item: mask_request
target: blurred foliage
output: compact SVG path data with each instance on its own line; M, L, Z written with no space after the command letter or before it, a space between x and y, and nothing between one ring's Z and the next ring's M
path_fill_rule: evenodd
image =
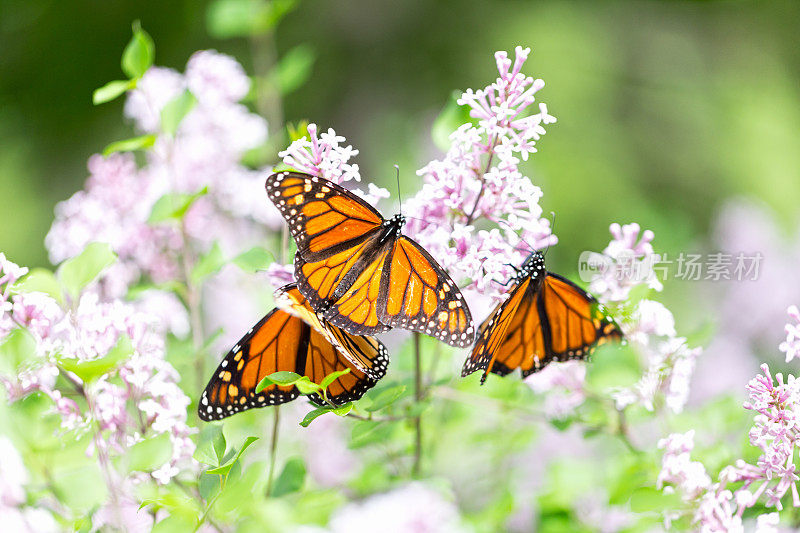
M389 12L371 2L355 1L262 4L246 0L113 3L80 2L0 2L0 73L0 185L16 206L0 213L0 248L20 264L46 265L41 242L52 218L52 206L78 189L86 176L86 157L102 150L108 139L131 137L118 121L122 100L92 109L92 91L120 75L119 52L130 39L130 21L139 19L159 46L157 63L180 68L194 49L213 48L235 55L252 73L255 39L246 37L281 20L274 36L279 57L300 56L286 82L295 91L285 94L283 112L290 123L305 119L335 128L362 151L358 161L365 175L394 190L392 163L400 164L405 195L415 189L415 170L438 153L430 137L430 127L454 89L480 86L493 69L487 55L520 43L534 48L529 70L548 82L540 97L559 120L543 140L528 172L544 190L543 208L556 212L561 245L550 255L561 270L573 269L578 251L600 247L610 222L635 220L656 231L658 248L669 252L701 242L719 203L732 195L755 195L775 208L784 224L795 224L795 200L800 194L800 144L799 131L800 51L796 41L800 7L796 2L454 2L401 1ZM253 27L241 27L241 12L249 13Z

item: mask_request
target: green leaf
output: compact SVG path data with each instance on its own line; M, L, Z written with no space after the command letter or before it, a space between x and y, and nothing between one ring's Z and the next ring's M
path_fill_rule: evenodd
M215 242L209 252L202 256L192 270L190 277L193 284L197 286L201 284L206 278L220 270L225 263L225 260L218 242Z
M234 464L239 460L241 456L248 447L258 439L258 437L249 436L245 441L241 448L234 458L225 464L216 468L207 470L206 473L210 474L227 475L230 471Z
M102 104L114 100L126 92L136 87L136 80L114 80L97 89L93 92L92 99L94 105Z
M299 380L294 383L295 386L301 394L306 394L321 393L323 389L321 386L315 383L311 382L306 375Z
M70 296L76 298L84 288L97 278L103 270L113 264L117 257L108 244L95 242L87 245L81 254L62 263L57 271L57 277L63 287Z
M198 484L198 489L202 498L207 501L213 497L214 495L218 493L221 487L221 481L219 475L208 474L207 472L203 472L200 476Z
M127 458L129 471L149 471L157 469L169 461L172 453L172 447L168 433L163 433L155 437L147 438L131 446L126 452L124 457Z
M328 374L319 384L322 389L327 389L327 387L337 379L342 376L350 373L350 368L345 368L345 369Z
M302 459L294 457L288 460L276 481L272 489L270 496L275 497L280 497L292 493L300 491L303 486L306 474L306 468Z
M190 517L181 515L170 515L156 523L152 526L151 533L184 533L187 531L193 531L197 528L196 520L191 520Z
M352 411L353 407L353 402L349 402L338 407L330 410L332 413L338 416L343 417Z
M244 271L247 272L255 272L266 269L275 259L272 253L263 248L256 246L240 254L231 261Z
M57 358L59 365L66 370L75 374L85 383L91 382L115 368L124 360L128 359L134 352L132 344L129 338L124 334L119 337L116 345L104 356L92 360L86 361L61 356Z
M165 105L161 112L161 128L164 133L170 136L174 136L182 120L197 104L197 100L191 92L186 90Z
M206 22L209 34L213 37L223 39L235 37L246 37L270 31L297 5L298 0L216 0L208 6L206 13Z
M265 388L273 384L281 386L289 386L294 384L303 377L294 372L284 371L276 372L265 377L256 385L256 393L260 393Z
M208 194L208 186L193 194L175 193L168 193L159 198L154 204L148 219L148 224L156 224L170 220L179 220L183 218L186 213L196 200Z
M39 292L44 293L52 297L62 306L64 302L64 297L62 288L55 275L49 270L42 268L34 268L23 278L13 285L12 292L17 293L26 293Z
M432 126L432 137L435 145L443 151L447 151L450 146L450 135L462 125L468 123L475 123L475 121L470 115L470 110L469 106L461 106L457 102L461 95L458 91L452 93L450 97L442 110L435 120Z
M105 147L102 153L104 157L106 157L117 152L127 152L147 149L153 146L156 140L156 136L152 134L148 134L136 137L113 142Z
M385 408L392 404L397 400L406 392L406 385L395 385L382 390L373 396L371 398L371 404L365 408L369 412L374 412Z
M212 466L219 466L223 460L218 457L216 448L217 442L222 432L222 424L204 424L201 428L197 446L193 456L198 462ZM167 351L174 356L172 349Z
M301 427L307 427L314 420L320 416L332 411L333 410L327 407L322 407L313 410L306 414L306 415L300 423Z
M130 78L135 79L141 78L153 63L155 55L155 46L151 37L142 29L139 21L135 21L133 25L133 35L123 52L121 64L122 71Z
M18 368L21 364L32 356L36 354L36 341L28 331L18 328L11 331L0 344L0 369L5 373L12 373L16 374Z
M219 432L213 440L213 446L214 450L217 460L217 464L221 464L223 460L227 447L227 443L220 425Z
M291 49L282 57L269 76L269 81L273 86L277 87L279 92L283 95L287 95L300 87L310 78L316 58L316 53L311 45L305 44L301 44Z

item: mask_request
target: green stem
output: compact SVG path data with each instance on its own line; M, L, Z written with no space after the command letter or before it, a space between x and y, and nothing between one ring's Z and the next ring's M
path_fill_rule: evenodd
M271 439L270 458L269 470L266 491L267 498L271 495L275 471L277 448L279 432L280 410L279 411L280 405L276 405L274 408L274 415L272 433Z
M418 409L423 397L421 361L421 349L420 347L421 335L418 331L413 333L414 345L414 367L415 379L414 383L415 403ZM414 419L415 435L415 445L414 460L412 470L412 476L418 477L421 469L422 441L421 414L417 414Z

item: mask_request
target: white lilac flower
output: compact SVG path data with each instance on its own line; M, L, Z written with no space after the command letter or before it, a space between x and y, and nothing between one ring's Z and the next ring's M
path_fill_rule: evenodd
M626 300L634 287L644 284L657 291L663 289L654 269L660 258L653 250L651 243L654 238L653 232L649 230L642 231L637 223L622 225L614 223L609 227L613 238L601 254L595 254L589 259L602 266L598 275L593 278L588 289L602 302L621 302Z
M800 357L800 311L796 305L791 305L787 311L793 323L787 323L785 327L786 335L786 340L779 345L779 350L786 354L786 363L790 362L794 358Z
M504 282L514 273L510 265L518 266L531 251L557 242L539 204L543 192L519 171L519 155L523 160L536 151L535 143L545 132L543 125L555 122L544 104L539 104L538 113L530 109L535 100L535 93L544 86L543 82L524 75L520 71L530 51L517 46L513 67L506 51L495 54L500 77L491 85L477 91L467 90L457 103L470 107L470 115L478 121L462 125L450 136L451 146L443 159L433 161L417 172L425 180L421 191L407 202L410 219L408 232L445 266L456 281L470 280L469 289L498 298L502 292L499 284ZM479 230L473 222L482 220L497 227Z
M352 180L361 181L358 165L349 163L350 158L358 154L358 150L353 149L350 145L344 146L345 138L339 135L331 128L319 135L316 123L312 123L307 126L308 135L295 141L285 150L278 154L285 164L293 169L324 178L339 184Z
M207 102L213 105L238 102L246 96L250 89L250 80L241 65L232 57L212 50L198 51L189 59L186 68L186 82L191 93L202 102Z

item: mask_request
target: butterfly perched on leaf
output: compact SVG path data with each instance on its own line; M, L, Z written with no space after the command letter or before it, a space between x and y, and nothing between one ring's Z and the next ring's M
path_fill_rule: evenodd
M397 327L425 333L456 347L471 347L474 337L474 327L470 312L458 287L436 261L418 244L400 233L406 218L399 214L387 220L373 207L356 195L325 179L297 172L278 172L268 177L266 183L267 194L287 221L298 248L295 258L295 273L300 291L325 321L354 334L376 334Z
M198 407L198 415L203 421L218 420L249 409L285 403L297 398L300 393L295 385L283 386L272 384L256 393L257 384L265 377L280 371L294 372L318 384L328 375L346 369L351 371L336 378L327 388L327 398L330 403L340 405L359 399L385 375L388 359L386 348L375 338L350 334L320 320L293 283L277 291L276 297L279 307L271 311L246 334L222 360L202 395ZM316 394L310 394L312 400L321 405L322 399Z
M552 361L588 358L596 346L609 340L622 338L622 332L616 323L592 296L570 281L545 269L544 256L538 251L530 254L512 280L514 283L507 296L480 326L474 349L462 368L462 377L483 369L482 384L490 372L503 376L520 367L523 378L536 372Z

